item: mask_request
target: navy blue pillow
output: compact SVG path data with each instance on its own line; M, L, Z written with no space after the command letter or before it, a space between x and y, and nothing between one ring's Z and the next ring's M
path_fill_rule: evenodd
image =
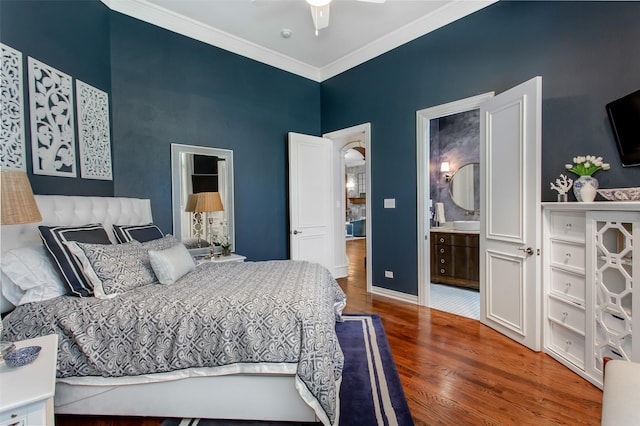
M92 286L82 272L82 266L64 243L64 241L72 241L85 243L104 244L112 244L105 230L101 224L91 224L80 226L38 226L44 244L60 271L64 280L68 285L72 295L83 297L93 296L93 291Z
M114 234L119 243L125 243L134 240L142 243L153 240L159 239L164 237L162 231L154 224L150 223L145 225L113 225Z

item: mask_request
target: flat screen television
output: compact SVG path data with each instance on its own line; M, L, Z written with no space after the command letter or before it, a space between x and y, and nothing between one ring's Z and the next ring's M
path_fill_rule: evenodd
M621 161L623 166L635 166L640 165L640 90L639 90L607 104L606 108L616 141Z

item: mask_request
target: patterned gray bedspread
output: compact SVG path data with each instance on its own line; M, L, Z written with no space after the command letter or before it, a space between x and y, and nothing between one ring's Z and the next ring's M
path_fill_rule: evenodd
M5 318L4 338L19 340L54 333L59 335L58 377L87 376L119 377L164 372L194 367L209 367L242 363L297 363L297 375L319 402L333 423L337 393L336 381L341 376L344 358L335 333L335 322L345 304L346 297L327 269L317 264L301 261L236 262L204 263L172 285L151 284L107 300L66 296L46 301L20 306Z

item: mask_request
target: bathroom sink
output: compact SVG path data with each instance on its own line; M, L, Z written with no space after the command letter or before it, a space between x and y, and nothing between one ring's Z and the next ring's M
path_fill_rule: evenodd
M480 229L480 222L478 221L453 221L453 226L454 230L465 231L479 231Z

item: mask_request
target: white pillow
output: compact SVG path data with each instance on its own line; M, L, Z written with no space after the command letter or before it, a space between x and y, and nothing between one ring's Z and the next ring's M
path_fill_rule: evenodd
M27 303L42 301L67 294L67 286L62 280L58 271L43 246L39 245L12 249L2 254L0 269L10 279L2 281L2 293L11 303L17 306Z
M161 284L172 284L186 274L194 270L196 266L194 261L187 249L183 244L178 244L164 250L149 250L149 256L152 267L155 274Z

